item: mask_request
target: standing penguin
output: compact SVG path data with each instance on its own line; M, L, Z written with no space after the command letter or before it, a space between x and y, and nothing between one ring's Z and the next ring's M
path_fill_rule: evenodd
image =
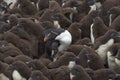
M110 30L108 31L102 36L96 39L94 47L96 51L101 58L104 64L108 63L107 62L106 59L107 61L107 52L111 46L115 43L115 39L120 37L120 35L117 31L113 30Z
M85 72L84 68L79 65L78 64L77 66L75 61L77 60L76 56L75 58L72 58L71 61L69 61L68 67L70 71L70 79L73 80L92 80L89 75Z

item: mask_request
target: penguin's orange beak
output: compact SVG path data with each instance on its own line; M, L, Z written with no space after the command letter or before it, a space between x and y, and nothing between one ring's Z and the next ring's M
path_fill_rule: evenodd
M47 42L50 36L50 34L46 35L45 34L44 41L45 42Z
M44 38L44 42L47 42L48 38L48 36L45 36Z

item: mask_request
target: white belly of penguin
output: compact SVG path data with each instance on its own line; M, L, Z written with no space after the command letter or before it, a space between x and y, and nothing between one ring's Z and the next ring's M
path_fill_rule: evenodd
M113 56L112 55L110 51L107 52L107 56L108 64L109 68L113 69L114 68L117 66L115 62L115 57Z
M18 0L3 0L9 5L11 2L12 4L10 5L10 9L12 9L17 1Z
M72 79L76 76L74 75L73 75L70 71L70 80L74 80Z
M114 43L114 39L110 39L106 44L100 45L98 49L96 51L105 65L106 62L107 60L107 53L109 49L113 44Z
M65 31L56 37L55 39L60 41L60 45L58 49L60 51L66 50L70 45L72 41L72 37L70 33L70 31L69 33L66 29Z
M116 58L115 57L115 61L118 66L120 66L120 60Z
M60 41L60 45L58 49L60 51L65 50L70 46L71 42L70 38L66 36L67 37L62 38L61 43Z
M2 73L0 75L0 80L11 80L9 78Z

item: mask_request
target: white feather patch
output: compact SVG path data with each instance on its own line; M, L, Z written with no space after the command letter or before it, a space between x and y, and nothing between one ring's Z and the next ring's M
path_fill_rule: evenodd
M72 41L72 37L69 31L67 30L65 30L65 31L56 37L55 40L59 40L60 41L60 45L58 49L60 51L66 50L70 45Z
M104 64L105 62L106 64L107 57L107 53L109 49L113 44L114 43L114 39L109 39L111 40L107 40L109 41L104 44L101 44L97 50L96 51L101 58Z
M93 30L93 25L95 24L91 24L90 29L91 33L90 31L90 36L92 44L94 44L94 37L93 33L94 35Z
M62 5L62 7L66 4L63 2Z
M116 67L117 66L115 62L115 57L111 55L113 54L109 51L107 53L108 67L112 69Z
M70 80L74 80L72 79L76 76L71 73L70 74Z
M58 59L56 58L57 57L53 58L53 62L54 62Z
M9 78L2 73L0 75L0 80L9 80Z
M89 14L93 11L95 11L97 9L95 3L94 5L90 6L90 11L87 13Z
M112 20L112 14L110 14L109 17L109 26L111 26Z
M116 58L115 57L115 61L118 66L120 66L120 60Z
M95 4L98 9L103 5L99 2L96 2Z
M13 80L25 80L27 79L23 78L17 70L14 70L12 74Z
M75 61L70 61L68 65L68 68L71 69L76 65Z
M51 56L55 55L54 54L54 50L52 50L52 52Z
M12 9L17 1L18 0L3 0L8 4L13 3L10 5L10 9Z
M73 12L72 12L69 17L70 17L71 22L73 19ZM72 8L76 11L78 9L75 7Z
M58 21L53 21L55 28L60 28L60 25Z

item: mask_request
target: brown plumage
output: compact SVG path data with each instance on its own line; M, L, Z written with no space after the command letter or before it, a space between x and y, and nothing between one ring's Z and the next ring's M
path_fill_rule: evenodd
M51 76L49 75L50 73L48 68L39 60L34 59L34 60L28 62L27 65L31 68L33 69L31 70L40 70L43 74L44 75L50 80L51 80Z
M53 1L49 1L49 9L55 12L55 13L63 11L62 10L62 9L59 4L59 3L54 0Z
M29 57L25 55L18 55L14 57L10 56L6 57L4 60L5 63L10 64L11 64L16 61L21 61L26 63L33 60L32 59L32 58Z
M120 5L120 1L118 0L113 0L115 1L111 0L105 0L102 4L101 11L101 15L100 13L101 17L107 26L109 26L109 14L107 13L109 9L110 9L115 6L119 6ZM106 4L107 4L107 5L106 6Z
M20 39L20 37L11 32L6 32L4 35L4 39L9 42L11 43L20 49L23 53L24 54L29 56L30 57L34 57L32 56L36 53L34 52L32 47L34 47L30 44L31 43L26 40L22 39ZM21 45L21 43L22 43L22 44Z
M16 47L12 44L8 42L3 40L4 41L0 41L0 51L2 55L3 53L4 58L8 57L9 56L13 56L13 57L18 55L23 54L21 50L20 49Z
M71 57L75 57L74 53L70 52L63 52L63 55L59 57L56 61L52 62L48 65L48 68L57 68L63 65L68 65L69 62Z
M60 13L57 13L51 16L53 20L54 21L58 21L60 25L61 28L67 29L71 24L72 23L64 14Z
M33 70L35 71L32 71L30 76L28 80L49 80L42 72L38 70Z
M81 32L82 34L80 27L81 25L80 24L75 22L76 23L72 23L67 30L71 33L72 37L72 43L74 44L76 42L80 39L81 39Z
M39 54L37 54L39 55L35 57L38 57L42 54L44 53L44 46L43 37L43 33L42 35L44 28L38 23L36 23L31 20L27 18L22 18L20 19L19 20L17 28L18 27L23 28L29 35L30 33L30 35L35 42L34 43L35 45L34 46L38 45L36 46L38 46L37 49L39 50L37 50Z
M34 6L36 5L34 5L28 0L18 0L18 4L20 4L19 8L22 10L22 13L23 11L25 15L33 15L37 13L37 8Z
M20 61L16 61L10 65L9 69L13 70L12 71L12 74L11 74L13 78L16 77L16 78L18 77L14 75L16 75L15 72L17 72L24 78L28 79L31 73L31 70L24 62Z
M118 18L115 18L110 27L110 29L113 29L119 32L120 30L119 24L120 18L120 16L116 17Z
M91 42L90 38L84 37L86 38L80 39L75 43L75 44L88 46L93 46L92 42Z
M82 32L82 38L87 37L91 38L90 37L90 26L93 22L93 19L98 16L99 11L98 13L98 11L94 11L92 12L84 17L85 18L82 18L80 22L81 26L80 28Z
M49 6L49 0L39 0L38 5L38 10L40 11L48 8Z
M90 26L91 30L90 34L92 35L93 34L94 38L95 41L96 39L97 38L104 35L108 30L108 27L104 24L103 20L99 17L97 17L93 19L93 27L91 24L91 28ZM91 39L92 41L92 36ZM92 32L93 29L93 33ZM94 45L94 42L93 43Z
M51 69L50 72L52 79L53 80L70 80L69 71L68 67L66 66L62 66L58 68Z
M82 66L78 65L75 64L70 70L70 74L71 74L72 74L73 77L71 77L71 75L70 75L70 76L72 80L93 80L91 78L87 73Z
M78 64L85 68L90 68L94 70L96 70L104 68L104 66L102 62L101 63L101 59L98 54L95 53L97 52L92 51L92 49L85 47L87 48L83 48L78 55L79 59L79 61L77 61L77 65Z

